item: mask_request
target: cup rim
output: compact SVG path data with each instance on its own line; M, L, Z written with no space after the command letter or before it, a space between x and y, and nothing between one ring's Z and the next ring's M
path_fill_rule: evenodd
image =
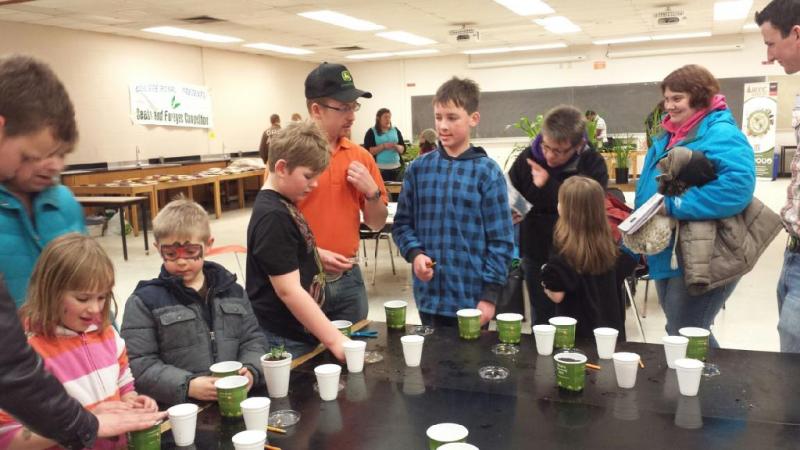
M440 446L439 445L439 449L445 450L449 449L464 450L478 450L478 447L468 443L464 442L449 442L444 444Z
M683 345L688 344L689 339L685 336L680 336L668 335L662 337L662 343L666 345Z
M191 403L183 403L181 404L174 405L167 409L168 415L171 418L181 418L190 416L198 413L199 409L198 405Z
M337 328L345 328L352 327L353 323L351 321L343 320L335 320L330 322Z
M482 314L480 310L475 308L465 308L457 311L457 316L468 318L481 316L480 315Z
M697 327L686 327L679 329L679 334L687 338L692 337L706 337L710 336L710 330L705 329Z
M573 352L560 352L553 356L553 358L556 362L564 364L577 364L586 363L588 360L587 356L581 353ZM563 361L559 360L559 357L564 357L567 356L572 358L583 359L579 361Z
M673 361L676 368L686 369L693 370L699 370L704 367L704 363L699 360L691 358L680 358Z
M538 331L543 334L550 334L555 333L556 329L557 328L553 325L549 324L540 324L532 326L532 330L535 334Z
M396 309L400 308L407 307L408 303L406 301L400 300L392 300L390 301L384 302L384 307L387 308L392 309Z
M225 373L233 371L237 371L241 369L244 365L239 361L235 361L231 360L229 361L223 361L213 364L209 367L209 371L213 373Z
M420 344L424 342L424 336L414 335L405 335L400 338L402 344L403 343Z
M271 400L267 397L250 397L240 402L240 407L250 409L258 409L267 408L271 405Z
M353 340L347 340L349 341L345 341L342 345L345 350L358 350L363 349L367 346L365 341Z
M577 324L577 319L571 317L563 316L557 316L549 319L549 324L556 326L566 326L573 325Z
M593 330L593 334L596 336L618 336L619 334L619 330L613 328L607 327L598 327Z
M467 437L469 433L468 429L462 425L454 423L441 423L430 426L426 431L426 434L429 438L439 442L449 442L458 441Z
M630 352L615 352L612 356L612 360L624 363L631 363L635 364L639 362L641 358L638 354Z
M252 445L266 440L266 431L258 430L246 430L240 432L236 434L232 437L232 442L242 445Z
M336 364L322 364L315 367L314 371L316 375L326 376L330 376L335 375L341 373L342 366Z
M230 376L219 378L214 384L217 389L237 389L246 386L249 381L247 377L239 375L233 375L235 376Z
M502 314L497 314L495 318L497 322L498 321L521 321L525 318L520 314L516 313L500 313Z

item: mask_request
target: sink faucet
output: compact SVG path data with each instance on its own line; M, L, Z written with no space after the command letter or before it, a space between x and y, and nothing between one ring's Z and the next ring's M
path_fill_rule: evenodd
M135 147L136 151L136 165L137 167L141 167L140 154L140 150L138 145Z

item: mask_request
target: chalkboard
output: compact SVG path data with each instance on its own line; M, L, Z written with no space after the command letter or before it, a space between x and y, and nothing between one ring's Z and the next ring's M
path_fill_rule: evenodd
M536 115L545 113L551 108L560 104L574 105L582 111L589 109L596 111L606 122L609 133L644 133L644 120L661 98L660 82L553 88L510 91L485 92L481 94L480 105L481 121L474 131L473 138L488 138L524 136L521 131L511 125L524 115L533 119ZM765 77L747 77L720 79L721 91L726 97L728 105L737 122L741 124L743 97L743 85L747 83L765 81ZM426 128L434 128L432 95L412 96L412 124L414 137Z

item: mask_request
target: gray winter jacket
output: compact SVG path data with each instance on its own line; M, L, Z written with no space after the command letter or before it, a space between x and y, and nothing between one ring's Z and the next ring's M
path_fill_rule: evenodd
M159 278L140 282L126 304L121 334L125 340L131 368L135 378L138 392L152 397L162 404L171 405L186 402L189 383L194 377L210 375L209 368L215 362L232 360L241 362L254 375L254 385L263 381L259 358L266 353L266 340L259 326L243 288L235 282L235 276L216 263L205 261L203 269L208 287L207 302L202 299L195 290L184 287L181 277L172 277L163 267Z
M782 228L780 217L754 196L751 203L739 214L723 219L700 221L680 221L676 234L678 243L675 248L682 263L684 280L690 295L698 295L732 282L751 270L760 256ZM681 147L676 147L657 164L666 179L676 179L684 165L690 161L691 150Z

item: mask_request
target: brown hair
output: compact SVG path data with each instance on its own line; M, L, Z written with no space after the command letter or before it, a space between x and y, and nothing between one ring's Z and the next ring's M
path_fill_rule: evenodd
M586 123L583 115L580 110L572 106L566 105L559 105L549 110L545 115L542 126L542 133L551 139L559 143L564 142L569 142L572 146L576 146L584 139L586 131Z
M555 227L553 236L554 246L561 257L580 274L602 274L614 267L618 253L605 212L605 193L600 184L593 179L581 176L574 176L567 179L560 188L558 196L560 215Z
M762 10L755 13L755 21L758 26L761 26L768 21L772 26L780 31L782 38L787 38L791 30L796 25L800 25L800 3L794 0L773 0Z
M472 114L478 110L479 103L480 91L478 84L472 80L467 78L461 79L454 77L441 85L437 90L433 100L433 104L445 105L451 101L457 107L463 108L468 114Z
M6 136L17 136L36 133L45 128L51 128L54 139L66 143L71 150L78 138L78 133L73 105L62 83L48 65L27 56L14 55L0 58L0 115L6 119L3 131Z
M384 114L391 113L389 109L387 108L381 108L377 111L376 115L374 128L377 133L382 135L385 131L381 129L381 123L380 125L381 118ZM390 130L391 128L391 123L390 125Z
M271 125L280 124L280 116L277 114L272 114L270 117L270 121Z
M160 242L169 237L188 240L198 239L205 243L210 239L211 235L208 214L202 206L192 200L180 196L170 202L163 208L159 212L153 221L153 232L156 242Z
M20 316L30 332L48 337L55 336L56 327L61 323L62 300L67 291L94 291L103 290L107 291L107 297L101 313L102 320L101 329L105 329L111 323L110 306L114 301L112 289L114 285L114 267L110 259L99 243L87 236L76 233L70 233L56 238L47 245L38 259L32 273L26 301L20 310Z
M686 65L670 73L661 83L662 95L668 87L672 92L679 92L689 94L690 108L701 109L706 108L710 106L712 98L720 92L720 86L718 80L704 67L692 64Z
M281 159L286 161L288 170L291 171L298 167L307 167L316 173L322 172L328 165L330 158L327 139L324 134L313 121L292 122L284 129L272 136L270 143L270 155L269 168L270 172L274 172L276 162Z

